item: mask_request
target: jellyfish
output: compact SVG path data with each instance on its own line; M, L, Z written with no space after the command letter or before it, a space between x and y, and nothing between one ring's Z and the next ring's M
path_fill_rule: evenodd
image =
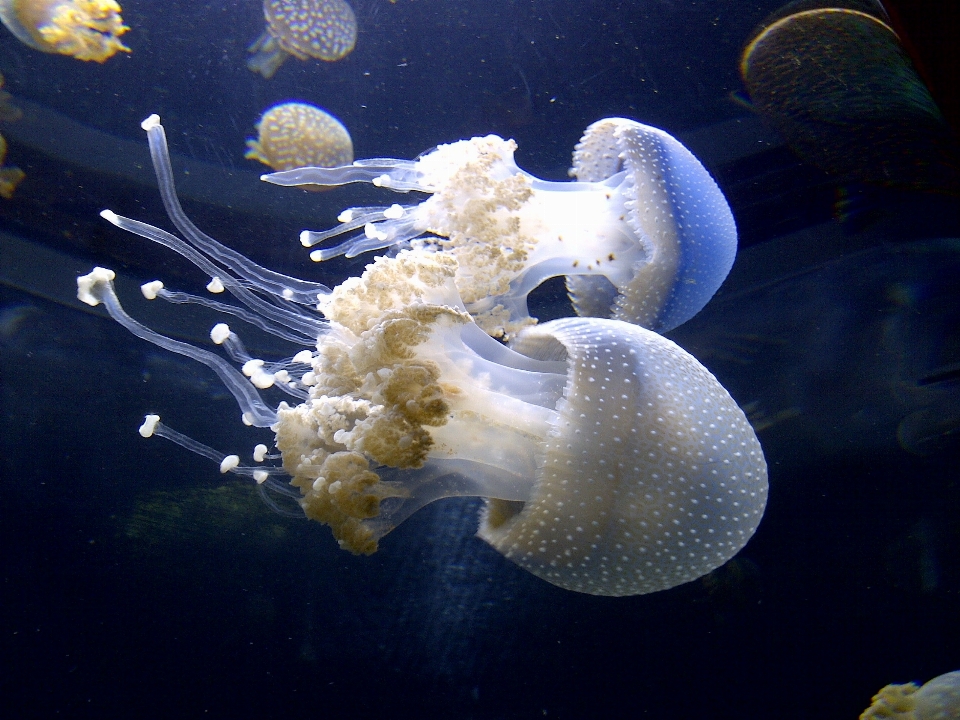
M292 357L274 361L251 357L226 323L216 324L210 335L242 369L238 370L221 354L160 335L136 321L120 306L109 269L98 268L78 279L78 298L91 305L103 304L111 316L139 337L209 365L237 398L245 424L273 429L278 456L260 443L249 465L180 434L150 413L139 430L144 437L160 435L218 462L222 471L253 477L260 487L295 499L307 517L329 525L341 548L360 554L373 553L384 536L424 505L444 497L477 496L485 499L478 535L522 568L559 587L591 594L617 596L654 592L699 578L733 557L755 532L766 505L767 471L762 449L742 410L707 369L673 342L645 328L616 319L572 317L526 327L506 346L483 331L466 310L456 280L459 264L453 255L413 247L373 261L361 275L332 289L266 270L200 232L178 204L163 132L156 115L144 122L167 213L184 238L105 210L101 215L114 225L175 250L212 276L209 291L229 290L242 305L169 291L158 280L143 286L144 297L180 303L197 302L233 315L304 347ZM280 402L267 402L266 392L286 394Z
M289 102L275 105L266 111L257 125L258 138L247 140L246 158L258 160L276 170L284 170L307 166L332 167L349 164L353 161L353 150L352 141L348 131L337 119L319 108L305 103Z
M10 199L19 183L24 179L25 173L18 167L5 165L7 150L7 145L5 137L0 134L0 198ZM2 89L5 81L3 76L0 72L0 121L17 121L22 115L22 111L13 103L11 95Z
M888 685L882 689L873 697L871 706L860 715L861 720L873 720L881 718L888 718L894 720L960 720L960 670L938 676L919 687L914 683Z
M515 142L492 135L440 146L412 161L390 159L360 160L340 168L304 168L265 175L263 179L279 185L369 183L399 192L417 191L431 194L423 203L349 209L340 214L341 225L325 232L303 231L300 242L308 247L348 234L340 244L311 252L315 261L413 243L452 255L459 263L457 284L467 309L490 335L507 337L533 322L527 307L527 295L548 278L565 275L577 314L623 320L662 333L690 319L708 302L728 274L736 253L737 235L734 219L724 196L705 168L678 140L661 130L623 118L609 118L591 124L573 154L573 182L545 182L520 169L514 161Z
M887 185L956 192L958 151L951 129L891 27L878 17L852 9L828 7L778 13L758 31L743 51L740 70L754 108L779 131L792 149L805 160L840 177Z
M346 0L264 0L264 13L267 23L265 31L247 50L254 55L247 62L247 67L267 79L271 79L290 54L304 61L311 57L330 62L340 60L353 50L357 36L357 24L355 14Z
M0 0L0 21L23 43L40 51L67 55L86 61L104 62L118 52L132 52L118 39L130 29L123 24L120 5L114 0Z
M18 167L5 165L7 150L7 144L4 137L0 134L0 197L7 199L11 199L16 188L25 177L25 173Z

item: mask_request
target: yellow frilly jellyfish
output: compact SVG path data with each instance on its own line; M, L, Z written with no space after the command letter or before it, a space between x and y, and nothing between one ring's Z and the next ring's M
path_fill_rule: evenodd
M278 171L307 166L332 167L350 164L353 160L353 146L349 132L337 119L319 108L305 103L290 102L272 106L263 115L257 126L258 138L247 140L248 149L244 157L259 161Z
M960 670L938 676L921 686L914 683L896 684L887 685L873 697L871 706L860 715L861 720L960 720Z
M247 62L249 69L270 80L289 55L305 60L313 58L330 62L340 60L353 50L357 37L357 24L354 12L346 0L264 0L264 13L267 24L266 30L247 50L254 55Z
M86 61L104 62L119 51L131 52L118 38L130 29L123 24L120 5L114 0L0 0L0 20L20 41L31 47L44 52L67 55Z

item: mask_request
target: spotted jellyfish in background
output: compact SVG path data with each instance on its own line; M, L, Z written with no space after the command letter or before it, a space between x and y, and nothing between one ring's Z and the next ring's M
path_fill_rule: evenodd
M352 51L356 42L358 29L355 14L346 0L264 0L263 8L267 26L264 32L248 49L252 56L247 63L249 69L260 74L267 79L271 79L290 55L302 60L313 58L329 62L340 60Z

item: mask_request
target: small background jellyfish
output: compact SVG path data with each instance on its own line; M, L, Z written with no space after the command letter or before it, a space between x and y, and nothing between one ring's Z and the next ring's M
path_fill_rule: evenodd
M337 119L321 109L307 103L289 102L273 106L265 112L256 126L258 137L247 140L246 158L257 160L276 170L286 170L307 166L330 167L349 165L353 160L353 146L349 132Z
M130 48L126 47L118 38L130 29L123 24L120 5L114 0L0 0L0 20L21 42L40 51L67 55L86 61L104 62L118 52L130 52Z
M884 19L864 11L842 8L818 8L792 12L794 4L764 21L744 50L740 70L754 107L781 133L793 150L804 159L834 175L884 185L957 190L958 178L956 167L958 152L951 130L894 32Z
M13 166L4 166L7 150L6 139L0 134L0 197L10 200L17 185L24 179L25 174L20 168ZM0 115L0 121L14 121L20 119L22 113L18 107L12 103L10 94L0 89ZM0 73L0 88L4 85L4 78Z
M880 718L888 718L894 720L957 720L960 716L960 670L938 676L919 687L914 683L887 685L873 697L871 706L860 715L860 720L874 720Z
M265 31L247 50L254 55L247 62L249 69L270 79L290 54L304 61L313 58L331 62L340 60L353 50L357 36L357 24L354 12L346 0L264 0L264 13L267 24Z

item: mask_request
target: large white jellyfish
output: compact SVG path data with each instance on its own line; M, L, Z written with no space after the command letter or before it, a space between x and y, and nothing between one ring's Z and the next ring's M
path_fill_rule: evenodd
M493 336L509 335L532 321L527 309L527 295L549 277L565 276L578 315L622 319L662 333L695 316L716 292L732 266L738 244L735 223L725 198L705 168L681 143L664 131L622 118L611 118L592 123L575 149L571 172L576 182L545 182L520 169L514 161L515 142L492 135L440 146L412 161L389 159L361 160L339 168L303 168L265 175L264 180L281 185L338 185L363 181L399 192L417 191L432 194L420 204L351 208L340 215L341 225L325 232L303 231L300 239L307 248L349 233L349 237L338 245L313 251L311 257L318 261L345 254L349 257L392 246L405 247L410 241L451 254L459 261L457 285L469 312Z
M641 327L613 319L567 318L522 329L508 348L482 331L466 310L457 285L459 262L453 255L417 247L375 260L359 278L351 278L333 290L267 271L202 234L185 216L176 200L162 128L155 115L145 122L166 208L187 240L105 211L104 217L118 226L178 251L212 276L211 290L228 289L246 308L170 292L155 282L143 286L146 297L205 302L307 347L289 359L269 363L249 356L227 326L216 325L211 335L243 369L239 371L217 353L157 335L125 314L113 290L113 273L101 267L78 279L78 297L91 304L103 303L112 316L138 336L213 367L236 396L246 423L274 429L282 466L271 465L267 447L258 445L250 466L172 431L150 414L141 429L142 435L160 434L219 462L221 470L249 474L262 485L294 497L308 517L328 524L342 547L358 554L375 552L378 541L417 509L444 496L478 496L486 499L478 535L521 567L560 587L598 595L642 594L672 587L706 574L736 554L755 532L766 503L767 471L760 444L741 409L705 367L671 341ZM287 400L268 402L260 392L287 392Z

